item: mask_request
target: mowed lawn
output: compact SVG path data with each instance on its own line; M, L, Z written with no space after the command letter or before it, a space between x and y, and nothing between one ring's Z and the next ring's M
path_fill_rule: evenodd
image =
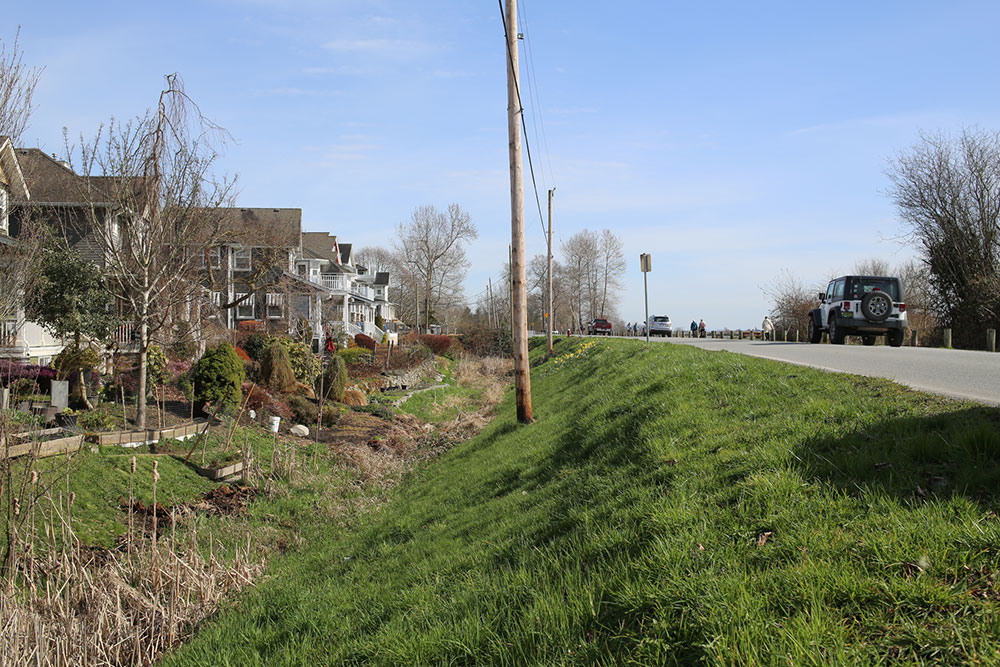
M486 431L418 471L395 491L390 502L349 531L328 529L311 534L305 547L272 563L268 578L200 630L190 643L164 661L168 665L264 665L855 664L1000 664L1000 411L923 395L882 380L832 374L734 354L634 341L572 339L559 341L556 358L541 362L541 346L532 345L535 425L517 426L510 396Z

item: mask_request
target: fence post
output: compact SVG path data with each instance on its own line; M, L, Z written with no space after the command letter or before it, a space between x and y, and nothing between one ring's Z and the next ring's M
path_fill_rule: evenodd
M918 347L918 333L916 329L912 329L911 332L911 347Z
M987 329L987 350L991 352L996 352L996 329Z
M942 334L943 332L943 347L948 349L952 348L952 332L951 328L944 328Z
M800 342L800 334L798 329L796 329L795 332L795 342Z

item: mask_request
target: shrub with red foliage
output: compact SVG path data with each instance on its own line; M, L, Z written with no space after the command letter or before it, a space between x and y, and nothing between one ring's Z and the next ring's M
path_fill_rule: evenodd
M371 351L375 350L376 343L373 338L370 337L362 333L354 335L354 339L358 346L365 348Z
M424 334L419 337L420 342L430 348L435 355L447 355L452 343L452 338L446 335L438 334Z
M243 399L246 403L246 409L261 413L264 409L269 408L273 400L272 396L264 387L252 385L251 383L243 383L242 388ZM251 394L251 387L253 390Z
M40 392L45 393L50 392L51 382L56 376L55 370L47 366L28 365L8 360L0 360L0 386L7 386L21 379L25 379L33 383L37 383Z
M251 358L246 351L242 348L238 346L234 346L234 350L239 357L245 362L252 362Z

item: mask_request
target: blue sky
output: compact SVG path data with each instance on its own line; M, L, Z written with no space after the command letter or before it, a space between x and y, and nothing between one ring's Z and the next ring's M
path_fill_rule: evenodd
M642 319L641 252L651 252L650 313L669 314L677 324L703 317L711 327L758 326L769 305L760 288L784 270L817 286L870 255L898 264L915 253L897 240L903 231L885 193L887 160L916 142L920 130L958 132L964 125L1000 129L995 40L1000 4L985 2L863 2L813 3L545 2L522 0L522 90L543 211L546 189L555 186L555 244L582 229L610 228L624 241L629 267L620 309L626 320ZM203 111L235 136L221 166L239 177L242 206L302 207L305 230L331 232L356 245L390 245L395 226L420 205L458 203L472 214L481 236L468 250L473 263L465 289L471 300L500 270L510 238L503 31L497 2L467 0L206 0L198 3L66 2L21 3L9 16L20 26L25 61L46 67L36 95L37 109L23 143L63 153L62 129L91 136L103 120L136 115L155 102L165 73L178 71ZM526 184L528 256L544 252L544 238L528 180Z

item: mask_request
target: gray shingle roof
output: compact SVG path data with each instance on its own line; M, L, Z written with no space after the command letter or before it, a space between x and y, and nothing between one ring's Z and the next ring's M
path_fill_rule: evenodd
M340 257L334 251L334 245L337 237L326 232L302 232L302 247L319 258L337 264L342 263Z

